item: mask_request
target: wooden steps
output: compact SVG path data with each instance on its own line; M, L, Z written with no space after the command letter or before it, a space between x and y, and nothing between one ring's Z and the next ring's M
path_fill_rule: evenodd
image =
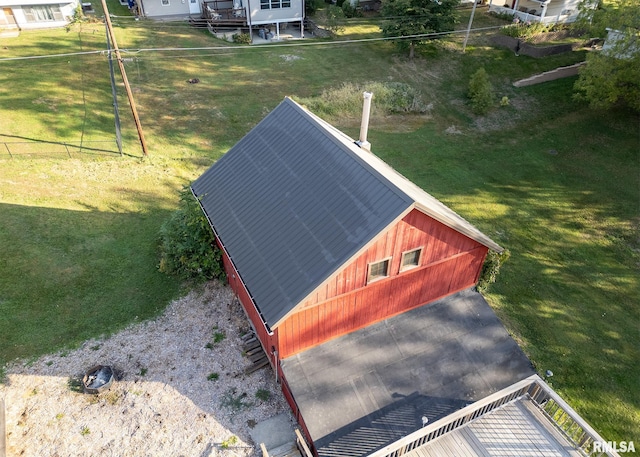
M274 457L301 457L301 454L297 447L295 442L290 442L276 448L268 450L265 447L262 443L261 446L263 456Z
M302 457L297 447L295 442L291 442L283 445L274 449L268 450L269 457Z
M207 19L199 18L189 17L189 25L196 28L207 28L208 24L208 23Z
M245 373L249 374L270 364L269 360L260 343L254 333L248 333L242 337L242 348L243 352L251 362L251 366L245 369Z

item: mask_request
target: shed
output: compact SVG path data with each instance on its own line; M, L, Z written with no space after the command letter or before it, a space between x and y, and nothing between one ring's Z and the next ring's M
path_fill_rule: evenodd
M285 99L192 185L192 189L209 221L223 254L223 260L229 283L238 296L271 363L282 381L284 391L292 407L300 413L280 362L341 337L471 288L476 284L488 249L503 251L500 246L452 210L408 180L352 139L289 98ZM304 412L297 416L303 422Z

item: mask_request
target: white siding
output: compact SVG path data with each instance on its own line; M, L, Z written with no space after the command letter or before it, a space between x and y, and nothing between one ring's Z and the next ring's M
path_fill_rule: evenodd
M188 0L164 0L166 4L162 4L163 0L138 0L142 6L144 15L150 17L177 15L185 15L185 17L189 15L189 5Z
M49 0L4 0L0 2L0 8L11 8L17 26L23 30L32 29L51 28L62 27L66 26L74 14L79 0L74 0L70 2L57 2Z
M504 13L517 15L521 20L526 21L550 23L565 23L574 22L577 18L579 13L578 8L581 0L550 0L547 5L544 17L541 17L543 9L543 3L538 0L491 0L489 10ZM535 14L529 14L519 11L520 7L525 7L530 10L535 9ZM515 11L511 8L515 7Z
M251 25L257 25L275 23L302 21L303 17L303 4L302 0L291 0L291 7L286 8L268 9L261 9L260 0L251 0L250 5L250 9Z

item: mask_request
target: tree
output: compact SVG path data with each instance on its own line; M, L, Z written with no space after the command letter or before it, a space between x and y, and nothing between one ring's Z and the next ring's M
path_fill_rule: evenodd
M477 114L486 114L491 108L493 104L493 93L489 77L484 68L480 68L471 76L468 93L470 99L473 112Z
M326 29L333 33L333 34L337 34L343 31L345 27L345 16L342 8L335 5L329 5L324 14L324 20Z
M455 7L459 4L459 0L383 0L382 13L386 20L382 30L385 37L411 37L406 40L399 40L398 45L403 48L409 47L409 57L414 58L415 44L425 40L420 35L450 31L454 29L454 25L458 22Z
M213 232L197 201L187 186L180 192L180 204L178 208L166 222L161 227L159 237L160 263L158 267L161 272L178 277L183 280L202 281L217 278L223 279L225 275L220 252L216 245Z
M586 65L581 69L579 77L574 86L576 98L588 101L591 107L605 109L618 104L625 105L640 112L640 6L638 0L584 0L581 6L581 12L577 25L587 31L590 37L608 38L602 51L589 53Z

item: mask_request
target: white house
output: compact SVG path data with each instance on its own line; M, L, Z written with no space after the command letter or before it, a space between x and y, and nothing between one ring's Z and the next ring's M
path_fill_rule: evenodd
M570 23L575 21L578 17L580 0L490 0L489 7L489 11L511 14L523 21L549 23Z
M79 0L0 0L0 29L7 30L13 29L18 30L61 27L67 25L74 15L76 9L79 4Z
M602 47L602 53L619 59L631 59L640 54L640 34L636 31L631 30L626 33L620 30L606 28L607 35L604 43Z
M248 29L257 30L262 38L279 38L282 30L284 30L290 25L300 30L300 36L304 36L304 0L159 0L137 0L141 11L141 15L147 17L166 17L170 16L201 17L207 19L211 30Z

